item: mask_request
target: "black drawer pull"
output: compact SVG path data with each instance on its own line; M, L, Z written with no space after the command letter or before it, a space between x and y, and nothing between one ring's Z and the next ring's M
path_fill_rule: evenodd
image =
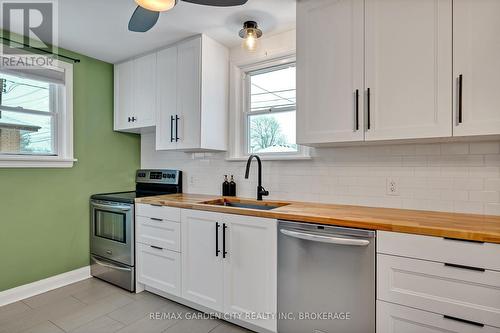
M476 326L480 327L484 327L485 325L481 323L476 322L463 319L450 316L446 315L443 315L443 318L446 319L455 321L459 322Z
M458 124L461 124L463 121L463 76L461 73L458 78Z
M162 219L158 218L150 218L151 220L156 221L161 221L159 222L164 221Z
M467 242L471 243L484 244L484 242L483 241L471 240L461 239L449 237L443 237L443 239L448 240L454 241Z
M217 221L216 223L215 235L216 245L216 257L218 257L220 252L222 252L219 249L219 240L218 233L220 225Z
M371 128L371 89L369 88L367 88L367 129L370 130Z
M462 269L477 271L481 272L485 272L485 269L477 267L468 266L455 264L448 263L444 263L445 266L450 267Z
M355 94L355 130L358 131L359 129L359 89L356 89Z
M223 253L223 258L227 258L226 257L228 253L226 250L226 229L228 228L226 224L224 222L223 225L223 250L222 255Z
M158 250L163 250L163 248L156 246L151 245L150 247Z

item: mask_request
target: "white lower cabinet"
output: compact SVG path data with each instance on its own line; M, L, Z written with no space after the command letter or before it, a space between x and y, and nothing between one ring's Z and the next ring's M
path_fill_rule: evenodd
M222 244L222 234L219 232L222 227L222 214L192 210L182 210L182 283L182 297L188 300L220 312L224 310L223 290L224 270L224 265L222 255L220 251ZM218 244L219 252L216 253L217 246Z
M136 224L137 236L136 250L137 256L137 281L150 291L158 290L173 296L175 301L181 302L185 300L187 305L194 307L199 304L201 310L210 309L217 312L226 314L225 319L241 324L258 331L277 332L277 322L275 316L277 309L277 221L272 219L185 209L137 204Z
M275 314L277 307L277 255L276 220L262 218L188 210L182 210L181 216L182 226L182 297L188 300L217 311L226 313L237 319L276 332L276 319L265 316Z
M181 296L181 260L180 253L164 249L154 246L138 243L136 248L137 258L137 278L138 282L157 289L164 292L177 296Z
M224 266L224 312L241 315L243 320L272 331L276 331L277 322L273 319L266 318L267 315L273 316L277 310L277 228L275 220L253 217L234 215L227 220L228 228L226 239L227 247L227 254Z
M412 308L382 301L377 301L377 332L380 333L468 333L500 333L500 329L495 327L478 325L457 320L451 317L447 317L435 313L419 310Z
M379 231L377 235L377 333L418 333L445 332L467 333L484 332L500 332L500 270L498 270L498 253L500 245L496 244L464 241L436 237L412 235L391 232Z

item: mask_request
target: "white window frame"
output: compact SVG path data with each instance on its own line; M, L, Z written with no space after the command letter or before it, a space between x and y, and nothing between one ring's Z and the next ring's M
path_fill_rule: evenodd
M64 71L65 85L58 85L56 90L52 96L56 98L51 98L51 102L57 103L56 111L53 118L53 142L55 154L51 155L23 154L10 154L0 153L0 168L68 168L72 167L75 161L73 154L73 65L62 61L54 61L56 67L45 67L48 69ZM8 111L8 107L3 107L4 111ZM11 70L12 75L16 75L15 71ZM20 72L19 76L24 76Z
M266 69L273 67L277 67L292 63L296 63L296 58L295 53L291 53L268 60L258 62L239 64L231 64L230 69L230 80L231 84L230 99L230 126L229 135L230 139L229 150L229 154L226 160L233 161L237 161L246 160L249 156L247 143L249 139L248 116L247 111L249 107L248 94L248 73ZM298 152L266 153L256 153L264 160L307 160L311 159L309 147L298 145Z

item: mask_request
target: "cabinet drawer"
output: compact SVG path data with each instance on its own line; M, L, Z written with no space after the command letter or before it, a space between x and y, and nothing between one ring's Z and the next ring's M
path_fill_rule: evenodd
M500 333L500 329L486 325L482 327L474 324L462 322L448 318L446 318L442 315L438 314L380 301L377 301L377 333L441 333L445 332L450 333Z
M500 244L465 241L437 237L416 235L391 232L379 231L377 234L377 252L387 254L427 260L451 263L500 271Z
M174 251L180 252L180 223L171 221L141 216L137 216L136 224L137 228L136 233L136 238L138 242L148 245L152 245Z
M156 218L177 222L180 222L180 208L171 207L163 206L157 206L146 204L136 204L136 215L140 216Z
M143 244L138 243L137 246L137 281L146 285L171 294L177 296L181 296L181 258L180 253L163 249L159 249Z
M482 271L461 268L453 266L448 266L442 263L378 254L377 259L377 296L379 300L386 301L481 323L493 326L500 327L500 272L486 270Z

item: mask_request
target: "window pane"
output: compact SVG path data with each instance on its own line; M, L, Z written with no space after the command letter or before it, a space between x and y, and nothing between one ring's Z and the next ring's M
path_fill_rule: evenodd
M2 106L13 107L21 107L25 109L50 112L50 83L43 82L5 74L1 73L0 76L1 91L0 102Z
M296 134L295 130L296 126L296 115L295 111L291 111L287 112L281 112L248 116L249 140L248 153L276 153L297 152L296 138Z
M291 107L295 107L296 101L296 74L295 65L290 65L286 67L279 67L274 70L268 71L267 72L259 71L255 73L250 73L250 80L251 100L250 111L256 111L276 108Z
M0 153L20 154L41 154L45 155L54 154L53 148L52 125L52 115L35 115L26 113L18 112L0 111Z

